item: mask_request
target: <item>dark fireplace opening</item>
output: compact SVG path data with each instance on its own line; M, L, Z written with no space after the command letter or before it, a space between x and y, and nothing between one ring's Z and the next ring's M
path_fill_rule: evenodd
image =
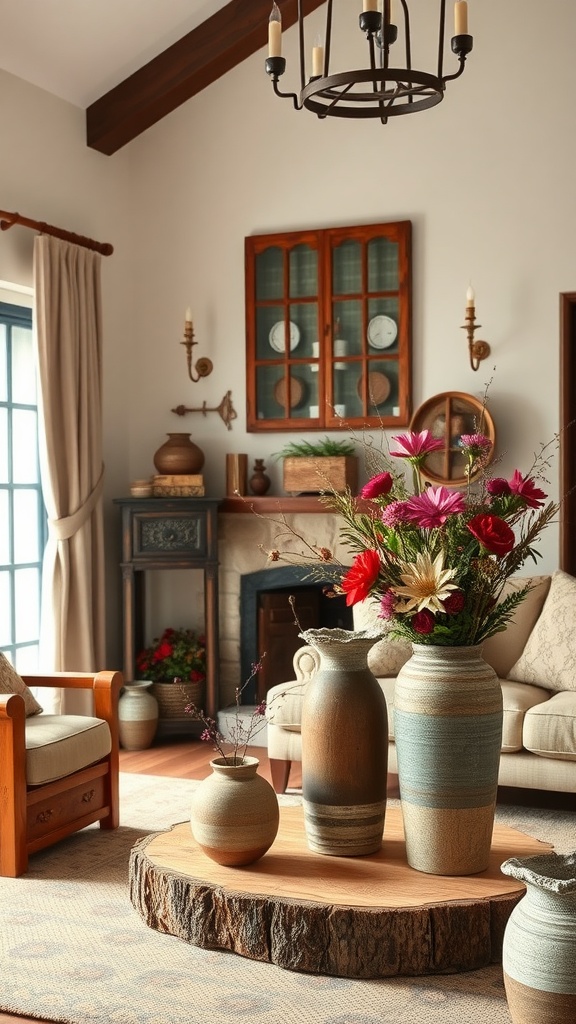
M254 704L265 698L267 691L275 684L289 681L294 678L293 660L294 652L305 643L298 635L299 631L289 599L293 595L297 617L302 629L323 627L353 629L352 609L346 606L344 595L329 597L325 591L329 589L336 575L328 570L324 580L310 580L310 567L294 565L242 575L240 590L241 613L240 636L240 650L242 682L248 679L255 664L261 659L262 666L257 676L245 689L242 696L242 704Z

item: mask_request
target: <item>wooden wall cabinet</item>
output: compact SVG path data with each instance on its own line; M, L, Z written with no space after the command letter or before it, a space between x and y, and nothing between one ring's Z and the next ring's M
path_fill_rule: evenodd
M247 369L247 430L256 431L336 430L363 427L396 427L408 425L410 417L411 383L411 222L404 222L255 236L245 238Z

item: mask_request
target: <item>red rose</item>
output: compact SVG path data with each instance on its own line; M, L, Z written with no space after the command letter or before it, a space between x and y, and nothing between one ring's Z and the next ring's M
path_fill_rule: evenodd
M503 556L507 554L515 547L515 536L512 530L506 522L497 516L480 513L467 523L467 527L472 534L487 551L498 556Z
M433 632L435 624L435 615L428 609L423 609L413 616L411 622L412 627L416 633L423 635L429 634Z
M444 611L450 615L455 615L462 611L465 603L465 598L464 593L460 590L455 590L443 601Z
M393 476L388 472L384 472L375 476L368 481L361 490L360 496L365 499L374 499L381 496L385 496L391 491L393 484Z
M357 555L352 566L341 583L341 588L346 594L346 602L347 606L353 605L365 599L369 594L378 577L381 565L379 553L371 548Z
M495 478L487 481L486 485L486 489L489 494L494 497L509 496L511 493L511 489L507 480L503 478Z

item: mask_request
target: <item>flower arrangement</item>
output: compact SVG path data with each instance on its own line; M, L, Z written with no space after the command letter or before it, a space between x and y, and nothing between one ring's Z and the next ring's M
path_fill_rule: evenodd
M140 678L150 679L155 682L204 682L206 677L205 637L196 633L191 629L182 629L166 628L159 638L155 638L151 646L140 652L136 658L136 665Z
M529 591L529 584L502 597L504 583L530 558L536 561L535 543L542 530L553 520L558 508L537 484L547 463L545 445L527 476L516 470L510 479L485 477L492 442L482 434L463 434L460 440L467 483L462 491L440 486L427 486L421 469L428 454L444 447L444 443L426 430L394 436L398 450L370 453L384 462L356 497L349 492L325 494L324 502L343 517L342 540L354 556L351 568L343 568L334 590L346 594L346 604L353 605L369 597L377 598L384 631L420 644L451 646L477 645L505 628L515 609ZM314 554L321 563L335 563L330 551L320 547ZM410 472L411 488L397 460L403 460ZM282 557L278 549L268 553L273 561Z

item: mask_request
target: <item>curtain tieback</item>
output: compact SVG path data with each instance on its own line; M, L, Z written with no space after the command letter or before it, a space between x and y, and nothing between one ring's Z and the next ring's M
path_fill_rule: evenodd
M72 515L54 520L49 520L48 526L50 535L58 541L62 541L71 539L89 519L102 495L103 490L104 472L103 467L99 479L92 491L86 500Z

